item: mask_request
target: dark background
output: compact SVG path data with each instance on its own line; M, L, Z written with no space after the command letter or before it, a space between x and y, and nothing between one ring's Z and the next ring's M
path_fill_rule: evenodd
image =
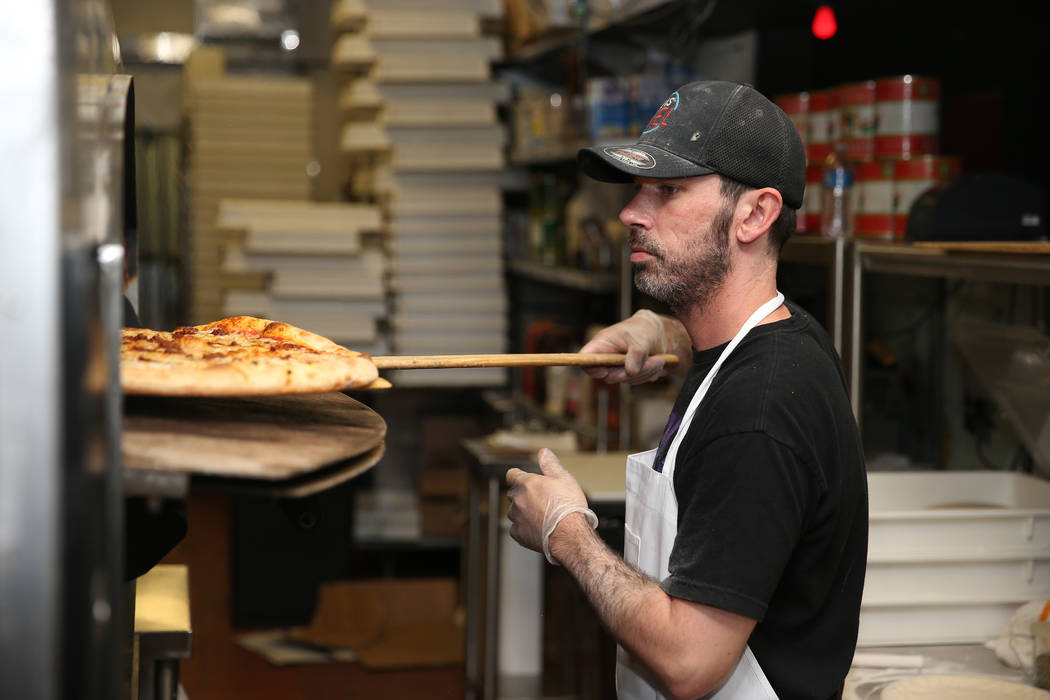
M831 2L838 22L838 33L828 41L814 38L810 28L818 3L812 0L681 0L645 13L622 25L590 35L580 50L589 52L588 71L592 76L624 69L622 65L612 68L611 57L631 55L643 56L645 47L659 49L687 62L691 52L705 40L755 29L759 42L754 86L768 96L833 87L848 82L909 74L937 77L941 82L941 154L961 157L966 172L998 171L1031 179L1046 188L1050 181L1045 164L1047 148L1047 76L1050 35L1045 2L954 0L892 0ZM553 68L571 83L573 66L561 55L560 65Z

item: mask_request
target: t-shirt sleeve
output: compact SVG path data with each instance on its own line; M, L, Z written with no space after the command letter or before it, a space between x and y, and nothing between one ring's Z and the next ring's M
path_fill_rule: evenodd
M761 621L784 569L800 537L813 488L804 467L791 450L762 432L744 432L721 437L677 460L674 477L678 506L678 532L669 562L669 575L661 584L664 591L675 597L721 608Z

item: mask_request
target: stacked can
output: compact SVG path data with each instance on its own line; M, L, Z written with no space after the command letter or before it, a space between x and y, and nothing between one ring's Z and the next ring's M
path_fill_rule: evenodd
M837 90L830 89L811 92L809 102L809 113L807 123L807 137L803 140L806 144L807 162L811 164L820 164L833 149L839 138L839 94Z
M876 114L875 153L876 158L898 158L905 159L920 155L937 153L939 142L939 112L940 82L935 78L904 75L875 81L875 110Z
M796 126L804 145L808 142L808 120L810 108L810 96L808 92L801 92L777 96L774 101L785 113Z
M875 156L876 96L876 86L874 80L845 84L839 88L841 125L839 137L844 145L847 158L854 161L869 160Z
M908 217L913 204L924 192L939 183L948 181L958 176L961 171L961 163L958 158L938 155L922 155L904 160L893 161L893 203L894 237L898 239L906 238Z
M797 230L814 235L819 235L822 206L822 184L823 166L819 164L811 164L806 167L806 182L802 206L797 213Z
M894 214L894 188L895 162L888 160L869 160L857 164L855 172L856 206L854 210L854 235L858 237L879 238L893 238L895 229Z

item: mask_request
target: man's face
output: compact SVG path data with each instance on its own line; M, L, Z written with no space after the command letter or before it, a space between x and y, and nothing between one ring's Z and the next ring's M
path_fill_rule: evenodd
M721 287L731 267L728 240L734 207L725 203L720 193L720 178L716 175L679 179L637 179L635 196L620 213L620 220L631 229L630 242L635 285L640 291L668 305L676 313L691 308L701 312Z

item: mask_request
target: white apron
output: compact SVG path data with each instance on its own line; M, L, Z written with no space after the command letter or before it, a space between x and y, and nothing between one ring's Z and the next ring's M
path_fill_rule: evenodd
M722 364L751 329L783 303L784 296L779 292L776 296L758 308L744 324L720 355L694 394L683 416L677 432L668 449L661 472L654 471L653 465L658 449L630 455L626 467L625 529L624 558L626 562L652 578L662 582L668 575L669 559L677 532L677 501L674 493L673 478L677 453L694 415ZM746 647L737 665L724 684L706 697L712 700L778 700L776 695L750 649ZM617 690L620 700L664 700L649 671L619 646L617 653Z

